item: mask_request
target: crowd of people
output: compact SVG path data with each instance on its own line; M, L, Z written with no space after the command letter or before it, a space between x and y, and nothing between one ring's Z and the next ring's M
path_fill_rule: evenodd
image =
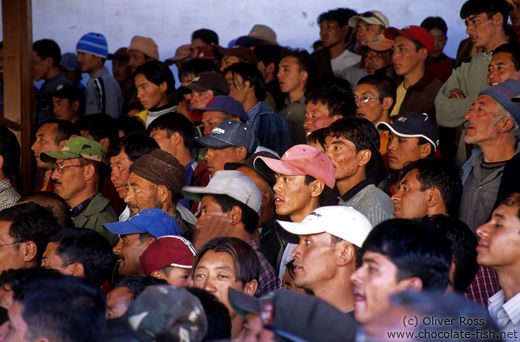
M110 53L104 34L91 32L78 39L75 53L62 54L58 43L47 38L33 43L34 80L44 80L37 97L33 150L37 169L35 191L22 197L10 181L20 165L20 146L14 133L0 124L0 341L102 342L137 341L520 341L520 322L520 6L520 0L466 0L458 12L469 37L461 43L455 60L442 53L447 39L447 25L441 17L427 17L419 26L391 27L389 18L376 9L358 13L346 7L325 11L317 19L321 35L312 52L278 45L274 30L260 23L226 47L220 46L217 33L204 27L192 33L191 43L178 47L175 56L160 62L154 38L134 36L127 46ZM169 65L178 65L178 86ZM81 82L82 72L91 76L85 86ZM112 75L104 65L112 62Z

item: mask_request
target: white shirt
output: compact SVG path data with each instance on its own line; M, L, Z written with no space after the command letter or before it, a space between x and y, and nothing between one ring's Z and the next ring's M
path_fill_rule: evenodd
M504 304L505 298L503 290L501 290L488 299L488 310L492 318L497 324L500 330L503 332L509 333L509 336L503 337L504 341L519 341L520 337L520 293L518 293Z

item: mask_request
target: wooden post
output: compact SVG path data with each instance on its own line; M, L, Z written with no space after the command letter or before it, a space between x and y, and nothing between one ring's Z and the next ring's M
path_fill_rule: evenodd
M2 0L3 45L4 67L4 117L0 119L0 123L9 127L15 132L21 144L21 174L17 174L15 185L19 193L23 195L32 192L34 187L33 156L31 149L31 140L34 135L35 100L35 94L33 82L32 51L32 0Z

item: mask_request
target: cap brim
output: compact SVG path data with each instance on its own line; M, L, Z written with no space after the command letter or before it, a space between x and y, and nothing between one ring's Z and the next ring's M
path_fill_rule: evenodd
M436 142L435 144L432 140L432 139L423 134L415 134L399 131L398 131L390 124L386 122L379 122L376 127L379 130L386 131L390 131L398 136L406 138L423 138L427 140L433 146L434 150L435 152L437 148Z
M325 229L318 229L302 223L291 222L287 221L283 221L277 220L276 222L285 230L290 233L298 236L301 235L309 235L318 234L322 233L326 231Z
M53 163L58 159L70 159L79 158L82 156L80 155L75 153L64 151L51 151L49 152L45 152L40 154L40 159L46 163Z
M264 157L257 157L254 162L254 168L261 172L270 173L275 173L287 175L305 175L306 173L291 165L286 162L281 160Z
M107 223L103 224L104 227L111 232L115 234L129 234L142 233L146 233L147 231L140 228L140 227L136 226L127 220L128 221L119 222Z
M192 90L192 91L203 92L210 89L210 87L204 86L201 84L196 83L192 83L186 86L186 87Z
M516 96L515 96L512 98L511 99L512 102L520 102L520 95Z
M257 298L250 296L243 292L230 287L228 291L228 299L231 306L235 312L244 317L246 317L248 313L260 314L261 308L260 302Z
M293 234L288 231L285 229L283 227L279 222L283 222L278 220L277 219L275 226L275 231L278 237L282 239L283 241L294 244L298 244L299 242L299 237L297 234ZM287 221L282 221L285 222Z
M385 38L394 40L396 36L400 35L407 36L401 31L394 27L389 27L384 30L384 36Z
M203 147L215 149L221 149L229 147L234 147L234 146L226 142L220 140L212 136L206 136L202 137L190 138L190 145L193 147Z

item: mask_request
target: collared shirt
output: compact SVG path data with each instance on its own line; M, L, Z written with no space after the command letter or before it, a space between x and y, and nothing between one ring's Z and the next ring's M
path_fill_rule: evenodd
M252 127L255 119L259 113L260 111L260 109L263 103L264 102L260 101L258 103L253 106L250 110L246 112L246 114L248 121L248 126Z
M285 104L280 113L284 118L291 129L293 134L294 139L297 144L306 144L306 134L303 126L305 119L306 104L305 103L305 96L301 96L301 97L291 103L288 96L285 101Z
M483 266L479 266L478 271L474 279L468 288L468 292L464 294L466 298L479 304L485 307L488 305L488 299L493 295L497 293L500 289L498 282L497 276L494 270L490 268Z
M9 179L5 179L1 181L0 182L0 210L2 210L11 207L17 203L17 202L21 197L13 187Z
M258 249L260 246L259 240L252 240L247 243L255 250L260 262L260 272L258 281L259 283L255 296L259 298L275 290L276 288L276 275L274 269L264 256Z
M88 198L76 206L70 209L71 217L73 221L77 218L82 211L85 210L92 200L94 199L95 195Z
M520 332L520 292L505 302L504 290L501 290L489 298L488 310L490 315L497 324L500 330L509 334L508 338L504 338L504 341L518 341Z

